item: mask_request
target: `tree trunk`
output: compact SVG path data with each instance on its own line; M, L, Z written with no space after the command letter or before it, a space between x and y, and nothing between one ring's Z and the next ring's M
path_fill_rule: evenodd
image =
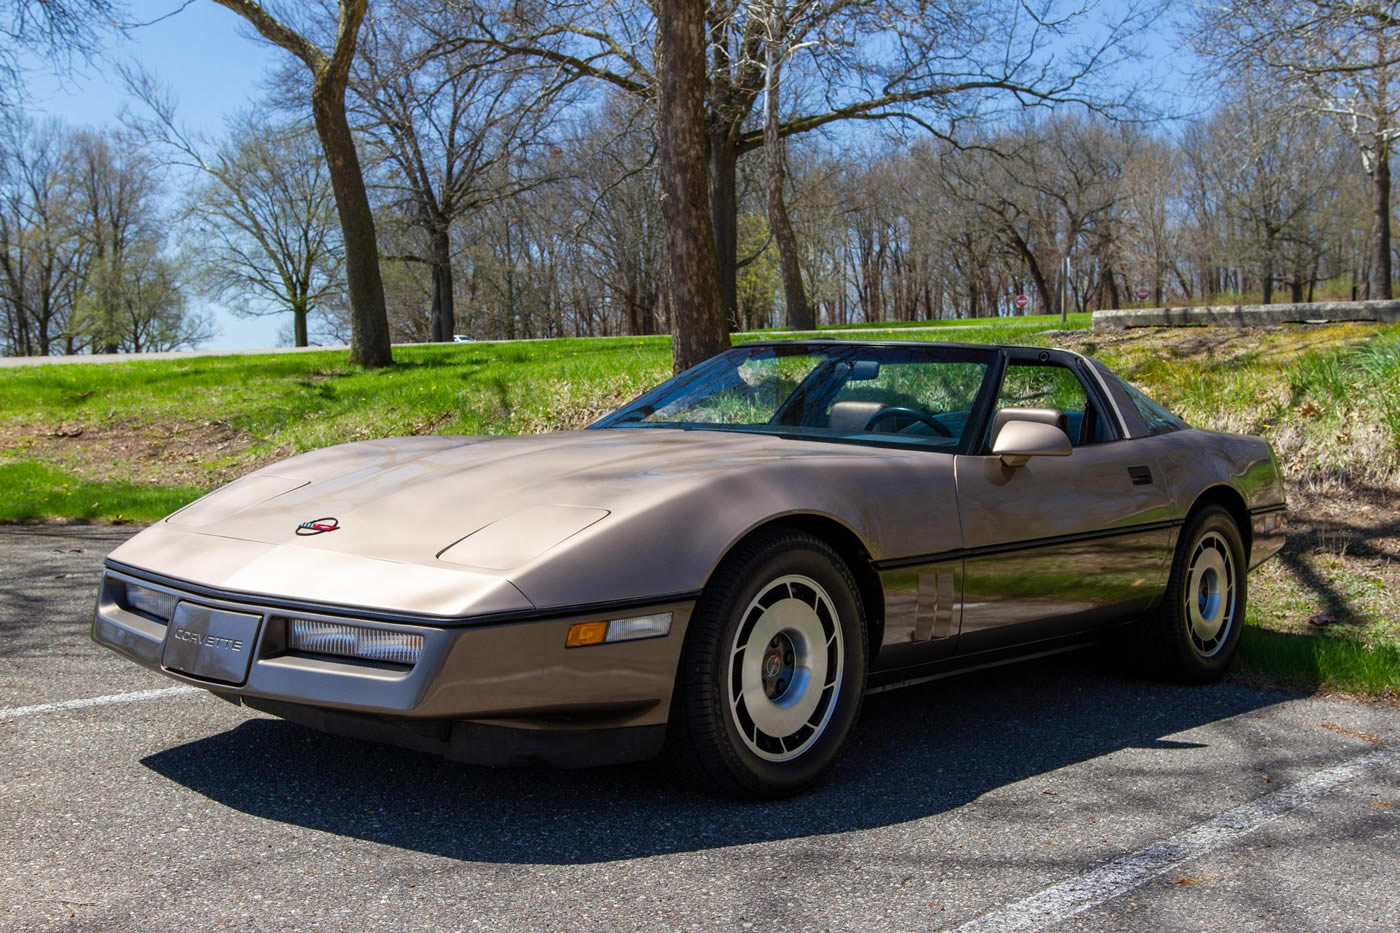
M1120 295L1111 266L1105 261L1100 260L1100 288L1099 303L1102 308L1106 299L1109 308L1117 311L1120 307Z
M291 309L293 314L294 336L294 347L305 347L309 345L308 328L308 308L305 300L301 299L294 302Z
M431 230L430 253L429 257L432 276L433 290L431 312L431 339L435 342L452 342L455 331L455 306L454 287L450 256L450 237L446 226Z
M780 7L775 3L772 9L766 55L765 119L763 132L765 156L768 164L768 206L769 224L779 253L788 327L795 330L814 330L817 323L807 300L802 280L796 240L785 205L784 188L786 180L785 149L779 133L779 96L781 85L782 57L775 38L787 35Z
M813 330L816 326L815 316L805 294L795 236L787 213L782 189L786 175L785 171L779 169L770 175L768 198L769 220L780 257L788 327L795 330Z
M368 8L368 0L339 0L335 44L329 56L253 0L213 0L251 23L263 37L299 58L312 73L311 105L317 131L327 163L343 235L351 330L350 362L366 366L384 366L392 364L389 331L374 226L358 157L346 117L344 95L360 27Z
M341 226L345 255L346 279L352 331L349 362L369 367L392 365L387 315L379 265L374 223L353 138L346 118L343 87L329 80L326 71L317 76L312 96L315 124L325 153Z
M1194 292L1191 282L1182 272L1179 265L1173 263L1172 270L1188 304L1192 300ZM1158 302L1160 303L1162 299L1159 295Z
M728 348L729 341L720 289L707 177L707 138L704 104L706 85L705 35L705 0L660 0L657 13L658 105L659 159L671 295L674 370L678 373Z
M1040 302L1040 308L1046 309L1045 313L1053 313L1055 303L1050 286L1036 257L1026 241L1015 228L1008 227L1012 240L1026 267L1030 274Z
M738 206L737 183L737 169L738 151L725 122L714 118L710 123L708 161L710 206L720 290L726 322L730 330L738 330L737 251L738 244L737 219Z
M626 333L633 335L639 335L643 333L642 317L644 311L641 305L639 293L638 277L635 271L628 271L625 276L623 294L626 315L627 327Z
M1372 176L1373 186L1373 255L1371 261L1372 271L1368 296L1373 299L1392 299L1390 210L1391 194L1390 146L1387 141L1377 146Z

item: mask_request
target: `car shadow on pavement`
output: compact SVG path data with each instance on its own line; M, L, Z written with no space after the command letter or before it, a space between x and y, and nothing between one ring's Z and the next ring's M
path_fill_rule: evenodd
M254 718L231 730L146 757L142 763L156 772L228 807L263 818L455 859L504 863L579 864L821 835L897 824L954 809L1005 785L1127 748L1180 749L1183 756L1201 745L1163 737L1291 699L1293 694L1227 683L1204 687L1182 687L1109 676L1089 658L1036 662L869 697L855 733L833 772L811 791L791 799L764 803L734 801L680 788L658 764L588 770L490 769L445 762L434 757L322 734L272 718Z

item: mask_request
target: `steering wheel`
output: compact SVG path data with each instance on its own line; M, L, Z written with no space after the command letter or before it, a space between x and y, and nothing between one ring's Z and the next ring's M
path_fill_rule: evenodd
M926 425L938 434L945 437L954 437L953 433L944 425L928 413L902 406L889 406L878 411L868 419L863 430L872 431L875 424L886 417L903 416Z

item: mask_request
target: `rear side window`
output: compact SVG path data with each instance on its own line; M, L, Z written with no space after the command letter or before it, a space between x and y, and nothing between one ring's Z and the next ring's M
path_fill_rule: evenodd
M1130 400L1145 422L1150 434L1159 435L1185 429L1189 426L1182 420L1171 413L1130 384L1119 380Z
M1065 412L1067 423L1067 433L1074 447L1110 440L1104 421L1090 400L1079 378L1069 368L1056 364L1036 364L1012 361L1006 371L996 405L997 410L1010 407L1051 408Z

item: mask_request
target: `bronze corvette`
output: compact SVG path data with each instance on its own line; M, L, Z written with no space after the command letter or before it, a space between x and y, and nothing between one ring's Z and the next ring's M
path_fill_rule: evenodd
M92 637L134 661L230 700L327 731L392 742L472 762L589 765L649 758L667 747L692 774L729 793L776 796L806 786L832 762L854 724L864 694L957 671L1072 648L1117 627L1147 647L1167 674L1196 682L1218 677L1230 661L1244 621L1247 571L1279 550L1284 532L1285 491L1267 441L1193 429L1089 358L1063 350L945 344L812 341L746 343L668 381L583 431L520 437L416 437L344 444L254 471L144 530L108 556Z

